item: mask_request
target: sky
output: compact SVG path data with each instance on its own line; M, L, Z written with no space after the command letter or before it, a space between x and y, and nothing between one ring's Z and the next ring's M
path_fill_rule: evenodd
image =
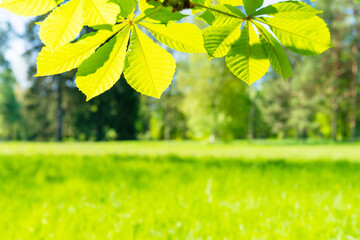
M27 72L27 68L25 60L22 56L26 48L26 42L20 38L16 38L11 40L10 44L10 48L6 55L7 59L10 61L16 78L21 87L26 87ZM31 20L31 18L27 18L15 15L5 10L0 8L0 23L5 22L10 22L17 34L24 34L25 30L25 26L26 22ZM264 0L264 6L265 6L281 1L279 0Z
M25 42L20 38L13 38L10 42L10 50L6 53L6 57L10 62L12 66L15 76L20 84L24 83L27 75L26 70L27 68L26 63L22 56L25 50ZM10 22L12 25L14 30L19 34L23 34L25 31L25 24L28 19L24 17L18 16L0 8L0 23L6 22Z

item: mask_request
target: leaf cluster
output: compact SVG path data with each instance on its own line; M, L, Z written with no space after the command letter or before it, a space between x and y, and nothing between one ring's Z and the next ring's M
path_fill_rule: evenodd
M46 19L40 23L40 38L45 45L39 54L37 61L38 72L35 76L55 75L78 68L76 83L79 89L86 95L88 100L99 95L112 87L123 73L128 83L137 91L148 96L159 98L170 84L175 73L176 64L172 55L150 38L149 33L161 43L180 52L195 53L207 52L210 58L225 57L227 66L235 76L250 85L265 75L271 65L285 80L292 76L292 69L283 47L302 55L317 55L332 47L330 34L325 22L316 15L322 12L300 1L289 1L281 2L262 8L264 0L220 0L215 4L210 0L138 0L40 0L36 1L26 0L3 0L0 6L20 15L27 16L35 16L49 13ZM202 31L192 23L177 23L187 16L179 10L190 8L197 18L209 25ZM84 35L80 34L85 25L94 30Z

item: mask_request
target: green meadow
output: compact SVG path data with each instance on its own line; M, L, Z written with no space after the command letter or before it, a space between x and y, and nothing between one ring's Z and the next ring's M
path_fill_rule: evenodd
M360 239L360 145L321 143L315 142L303 145L298 142L257 141L249 142L240 142L212 144L189 142L125 142L101 143L0 143L0 239L62 239L204 239L208 240L227 239L342 239L351 240Z

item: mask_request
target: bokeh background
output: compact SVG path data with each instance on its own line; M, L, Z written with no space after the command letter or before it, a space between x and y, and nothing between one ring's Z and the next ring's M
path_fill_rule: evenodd
M286 82L271 69L265 77L250 87L233 76L226 67L223 59L208 59L207 55L182 54L172 51L178 66L173 83L159 100L140 95L132 89L123 77L110 91L88 102L74 84L75 71L55 76L36 78L32 77L36 72L36 57L42 46L38 38L38 22L44 18L22 18L0 9L0 239L344 239L351 240L360 239L360 106L359 87L360 5L354 0L318 0L311 5L324 11L321 15L327 23L332 35L334 47L320 56L304 57L287 52L293 66L294 76ZM205 27L199 20L188 18L201 28ZM268 0L265 4L276 2Z

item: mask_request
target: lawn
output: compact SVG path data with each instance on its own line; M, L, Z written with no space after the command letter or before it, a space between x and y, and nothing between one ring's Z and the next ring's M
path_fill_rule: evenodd
M0 143L0 239L62 239L214 239L345 239L349 240L360 239L360 145L343 144L339 145L315 143L306 145L291 143L266 142L239 142L211 145L203 143L185 142L66 143Z

